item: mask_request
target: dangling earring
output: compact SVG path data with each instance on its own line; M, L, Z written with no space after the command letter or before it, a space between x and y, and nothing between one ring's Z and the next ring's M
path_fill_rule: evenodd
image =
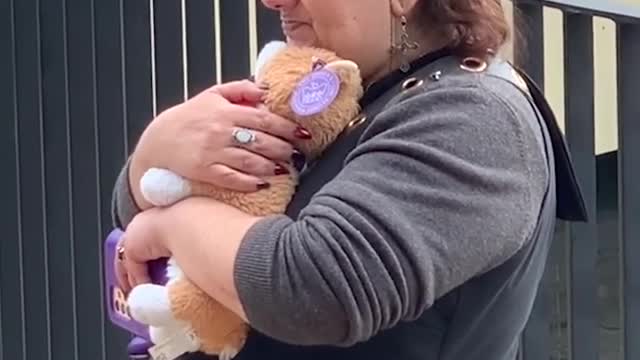
M406 73L410 70L410 66L407 52L418 49L419 45L417 42L410 40L408 29L408 22L406 16L402 15L400 19L401 26L400 43L395 45L395 40L392 41L391 49L392 53L400 53L401 59L401 63L400 70Z

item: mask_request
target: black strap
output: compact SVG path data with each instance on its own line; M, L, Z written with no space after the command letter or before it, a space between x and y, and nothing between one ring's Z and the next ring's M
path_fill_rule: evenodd
M510 64L509 65L522 77L528 88L528 92L523 92L533 103L541 116L548 130L554 155L557 200L556 211L557 218L567 221L584 222L588 221L588 214L583 196L574 168L570 153L563 134L560 129L554 113L548 102L540 89L534 81L522 70ZM417 73L412 76L427 79L427 69L434 70L429 66L416 72Z
M582 192L576 176L570 153L563 134L559 127L554 113L548 102L540 89L534 81L523 70L513 67L525 82L529 90L530 95L538 110L541 114L550 135L554 155L557 193L557 218L568 221L584 222L588 221L588 214Z

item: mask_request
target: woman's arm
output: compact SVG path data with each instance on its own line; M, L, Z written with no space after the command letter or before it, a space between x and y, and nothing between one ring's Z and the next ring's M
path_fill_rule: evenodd
M491 90L475 83L464 87L448 86L418 95L380 115L366 131L362 142L350 155L342 172L318 193L295 221L284 216L254 218L220 204L201 199L189 199L167 210L163 216L169 248L190 278L214 297L246 318L257 330L282 341L304 345L349 345L364 340L401 321L415 319L438 298L467 280L504 262L524 244L535 226L540 205L546 189L546 165L534 130L518 117L530 112L521 109L518 115Z

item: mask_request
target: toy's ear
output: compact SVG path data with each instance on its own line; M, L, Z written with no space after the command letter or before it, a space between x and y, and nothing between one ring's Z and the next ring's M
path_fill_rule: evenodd
M287 46L286 42L282 41L271 41L264 46L258 55L256 63L255 75L257 81L260 76L263 68L265 64L269 62L276 54L282 50Z
M328 63L325 67L325 69L330 70L336 73L339 77L344 79L348 74L359 73L359 69L358 65L354 62L349 60L338 60Z

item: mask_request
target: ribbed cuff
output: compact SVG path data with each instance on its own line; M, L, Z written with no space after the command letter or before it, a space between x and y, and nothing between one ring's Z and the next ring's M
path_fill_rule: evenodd
M112 198L112 209L111 209L114 226L125 229L132 220L141 210L137 205L133 197L130 186L129 177L130 158L127 161L117 177L114 187Z
M234 272L234 278L240 301L251 325L259 330L266 330L275 325L273 316L281 317L283 309L279 309L279 303L274 282L278 282L276 269L274 268L277 263L278 249L282 246L284 230L294 222L288 217L281 214L263 219L254 225L246 234L237 253Z

